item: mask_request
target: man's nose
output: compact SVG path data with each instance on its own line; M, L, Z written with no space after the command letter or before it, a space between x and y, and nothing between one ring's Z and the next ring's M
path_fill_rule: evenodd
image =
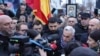
M55 27L52 27L52 30L55 30Z
M12 28L12 23L10 23L9 26L9 28Z
M91 29L91 26L88 26L89 29Z

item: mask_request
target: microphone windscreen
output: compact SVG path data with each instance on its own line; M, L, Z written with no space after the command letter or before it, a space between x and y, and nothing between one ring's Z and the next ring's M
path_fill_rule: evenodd
M35 30L31 29L29 29L28 31L27 29L27 35L31 38L33 39L40 33Z
M58 39L59 37L59 35L57 34L53 34L49 36L46 38L50 41L53 41Z

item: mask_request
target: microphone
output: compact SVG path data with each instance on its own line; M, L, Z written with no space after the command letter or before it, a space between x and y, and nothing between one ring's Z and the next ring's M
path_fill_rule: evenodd
M47 38L49 42L51 42L55 40L59 39L59 35L57 34L51 34L53 35L49 35Z
M30 43L34 44L42 49L49 51L53 50L49 47L46 47L42 45L43 44L36 42L38 41L32 40L30 38Z
M40 33L35 30L31 29L29 29L28 31L27 29L27 35L31 38L33 39Z

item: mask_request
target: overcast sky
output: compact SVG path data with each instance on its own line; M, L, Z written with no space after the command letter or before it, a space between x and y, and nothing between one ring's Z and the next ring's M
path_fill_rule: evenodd
M82 4L82 0L76 0L76 3Z

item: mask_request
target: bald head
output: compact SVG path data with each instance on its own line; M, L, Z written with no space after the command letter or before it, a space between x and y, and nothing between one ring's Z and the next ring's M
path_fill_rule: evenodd
M0 18L0 31L4 33L5 34L10 34L12 32L11 27L12 20L9 16L5 15L1 15Z
M95 23L96 24L100 24L100 20L95 18L91 19L89 22Z
M6 20L10 20L8 19L12 20L11 19L9 16L5 15L1 15L0 18L0 23L5 21Z
M100 25L99 27L100 23L100 21L98 19L94 18L90 20L89 23L89 31L91 32L97 29L100 29Z

